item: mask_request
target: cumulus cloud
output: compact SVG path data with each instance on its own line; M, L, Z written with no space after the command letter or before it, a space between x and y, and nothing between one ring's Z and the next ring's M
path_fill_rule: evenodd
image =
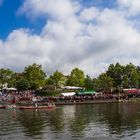
M139 47L140 43L140 34L138 30L134 26L133 22L124 16L124 8L123 11L120 7L120 5L126 7L125 2L126 0L122 3L118 0L119 6L111 9L106 8L102 9L91 5L90 7L85 7L76 0L25 0L19 10L20 14L25 14L29 19L36 18L43 15L46 19L46 24L42 29L41 33L38 35L34 34L28 29L18 29L11 32L8 37L6 41L0 41L0 57L1 55L0 64L1 67L9 67L17 70L17 68L20 70L26 66L35 62L42 64L47 73L51 74L53 72L57 69L61 71L67 75L74 67L78 67L84 70L86 74L95 75L105 71L108 65L111 63L119 62L125 64L131 62L137 65L140 64L138 60L139 58L140 51Z
M118 0L118 3L121 8L127 12L127 14L131 16L135 16L140 14L140 1L138 0Z
M31 17L42 16L42 15L47 17L47 16L52 18L56 20L60 20L69 18L71 16L77 12L80 7L78 3L70 0L25 0L25 1L19 10L19 13L25 13L27 16Z

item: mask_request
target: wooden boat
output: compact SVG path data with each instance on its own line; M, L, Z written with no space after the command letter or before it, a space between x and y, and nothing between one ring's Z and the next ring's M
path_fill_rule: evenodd
M0 109L5 109L6 107L7 106L1 105L0 104Z
M38 107L32 106L21 106L15 107L22 110L31 109L54 109L55 107L55 105L52 105L48 106L36 106Z

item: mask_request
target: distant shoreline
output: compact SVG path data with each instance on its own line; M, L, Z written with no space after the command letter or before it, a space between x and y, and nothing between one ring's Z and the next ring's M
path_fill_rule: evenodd
M129 102L134 103L140 103L140 98L134 98L136 99L132 98L134 99L124 100L126 99L122 100L95 100L89 101L75 102L54 102L56 106L57 105L74 105L89 104L97 104L112 103L131 103Z

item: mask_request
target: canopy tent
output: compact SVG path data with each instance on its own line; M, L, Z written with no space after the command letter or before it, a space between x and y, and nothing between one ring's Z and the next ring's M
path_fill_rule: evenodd
M69 86L60 87L63 89L72 90L83 90L85 88L81 87Z
M140 92L140 90L138 89L123 89L123 91L129 94L135 94Z
M17 89L12 87L8 88L7 87L3 88L3 90L14 91L18 90Z
M97 94L97 92L93 90L84 90L86 91L81 91L77 92L77 95L93 95Z
M60 93L64 96L74 96L75 94L75 92L69 92L65 93Z

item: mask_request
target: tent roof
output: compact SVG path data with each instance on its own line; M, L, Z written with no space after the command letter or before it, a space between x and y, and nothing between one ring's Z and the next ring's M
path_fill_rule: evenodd
M10 88L4 88L2 89L9 90L16 90L18 89L12 87Z
M76 90L80 90L81 89L82 91L83 87L79 87L71 86L65 86L60 88L65 89Z
M69 92L65 93L60 93L64 96L71 96L75 95L75 92Z
M78 95L92 95L98 93L96 91L90 90L87 90L83 91L77 92Z

